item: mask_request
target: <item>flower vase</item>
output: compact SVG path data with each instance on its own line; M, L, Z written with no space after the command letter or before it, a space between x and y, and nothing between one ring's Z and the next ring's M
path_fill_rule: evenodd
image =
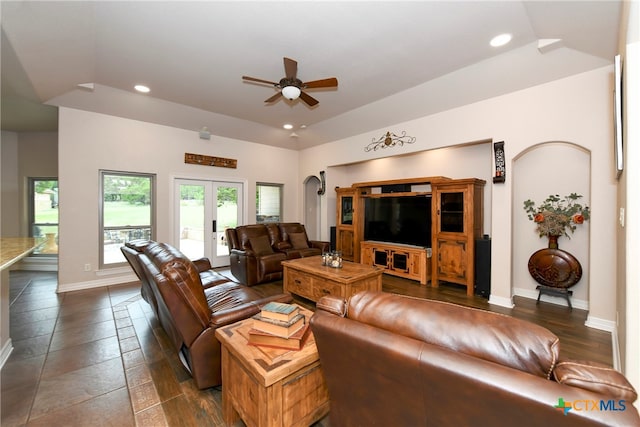
M558 238L561 236L557 235L550 235L552 234L548 235L548 248L551 249L558 249Z

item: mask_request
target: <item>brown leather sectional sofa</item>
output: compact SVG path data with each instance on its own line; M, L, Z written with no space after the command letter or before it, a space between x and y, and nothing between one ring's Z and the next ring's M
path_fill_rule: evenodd
M270 301L292 302L291 296L284 293L264 298L253 289L231 280L212 270L208 259L202 259L192 262L178 250L167 244L150 241L131 241L121 249L142 283L141 294L154 311L185 367L191 374L197 387L203 389L221 384L221 348L215 334L217 328L248 318L259 312L262 305Z
M640 418L633 403L638 395L622 373L596 363L559 360L559 338L543 327L507 316L442 302L418 299L386 293L362 292L347 300L329 296L320 299L310 323L317 345L331 400L330 423L342 426L382 425L412 426L423 425L446 426L639 426Z
M329 251L331 243L322 241L313 241L308 239L304 225L297 223L267 223L263 224L246 225L227 229L225 233L230 253L230 266L231 272L237 280L246 285L252 286L260 283L282 279L283 271L281 262L285 260L317 255L321 255L323 251Z

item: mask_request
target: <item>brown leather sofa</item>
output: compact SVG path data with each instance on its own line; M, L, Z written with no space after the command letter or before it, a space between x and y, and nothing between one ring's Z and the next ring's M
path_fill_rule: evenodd
M197 387L203 389L221 384L221 348L215 334L217 328L248 318L259 312L262 305L270 301L291 302L291 295L280 294L269 297L262 297L253 289L228 279L212 270L199 271L195 263L191 261L179 251L168 244L147 241L142 252L137 251L132 266L136 272L141 271L150 290L156 305L155 311L161 325L168 335L184 366L191 374ZM203 287L203 278L207 283Z
M231 272L241 283L251 286L265 282L282 279L283 268L281 262L285 260L311 256L321 255L323 251L330 251L330 242L308 240L304 225L297 223L267 223L263 224L246 225L230 228L225 231L230 254L230 266Z
M381 292L362 292L346 300L328 295L319 300L310 323L316 342L331 401L330 424L343 426L387 425L402 426L432 425L437 426L639 426L640 418L633 404L637 397L635 390L621 373L600 364L559 360L559 339L544 327L507 316L443 302L424 300Z
M150 283L146 276L138 259L138 255L144 252L144 249L153 241L145 239L136 239L125 243L125 245L121 246L121 251L141 282L141 295L146 302L151 306L157 316L158 314L158 305ZM213 270L209 258L201 258L192 261L199 273L203 287L205 288L230 281L229 279L218 273Z

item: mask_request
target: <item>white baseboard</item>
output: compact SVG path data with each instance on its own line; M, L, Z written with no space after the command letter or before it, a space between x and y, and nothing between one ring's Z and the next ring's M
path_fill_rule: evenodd
M612 348L613 364L613 368L621 372L621 359L617 326L614 331L611 333L612 337Z
M57 292L61 293L73 291L91 289L100 287L117 285L134 282L139 280L135 274L131 273L124 276L121 275L112 277L105 277L95 280L71 283L63 284L59 284Z
M513 308L514 304L512 298L510 298L498 297L492 294L491 293L489 300L489 304L496 305L508 308Z
M537 300L538 296L538 290L532 289L517 288L513 288L514 295L520 296L531 299ZM563 306L568 306L567 301L564 297L558 297L544 294L540 296L540 301ZM589 309L588 301L583 300L579 299L575 299L571 297L571 303L574 308L585 310Z
M601 330L613 333L616 332L617 327L615 321L607 320L594 317L589 314L586 321L585 320L585 325L592 328Z
M0 351L0 369L2 369L11 354L13 350L13 348L11 339L10 337Z

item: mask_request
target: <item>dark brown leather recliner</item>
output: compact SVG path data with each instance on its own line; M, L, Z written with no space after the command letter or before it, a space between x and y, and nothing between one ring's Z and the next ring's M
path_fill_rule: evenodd
M387 293L366 291L356 294L347 301L331 295L321 298L310 321L331 401L330 422L341 427L372 425L389 426L562 426L639 426L640 418L633 403L637 397L636 391L620 372L596 363L559 360L559 338L543 327L508 316L442 302L419 299Z
M150 284L146 277L139 260L138 255L144 252L144 249L153 241L145 239L136 239L125 243L125 245L121 246L121 251L141 283L141 295L146 302L151 306L155 314L158 315L158 305ZM213 270L208 258L201 258L192 261L199 273L202 284L205 288L230 281L229 279L218 273Z
M183 364L191 374L197 387L203 389L221 384L221 347L214 333L217 328L248 318L259 312L262 305L270 301L291 302L291 295L280 294L269 297L263 297L248 287L230 280L213 284L207 287L203 286L201 276L194 263L171 245L151 241L137 257L157 303L157 315L162 326L171 340Z
M281 264L283 260L319 255L329 250L330 242L309 240L303 224L297 223L268 223L240 226L225 230L226 237L230 253L230 266L231 272L238 281L249 286L281 279L283 272L283 268Z

